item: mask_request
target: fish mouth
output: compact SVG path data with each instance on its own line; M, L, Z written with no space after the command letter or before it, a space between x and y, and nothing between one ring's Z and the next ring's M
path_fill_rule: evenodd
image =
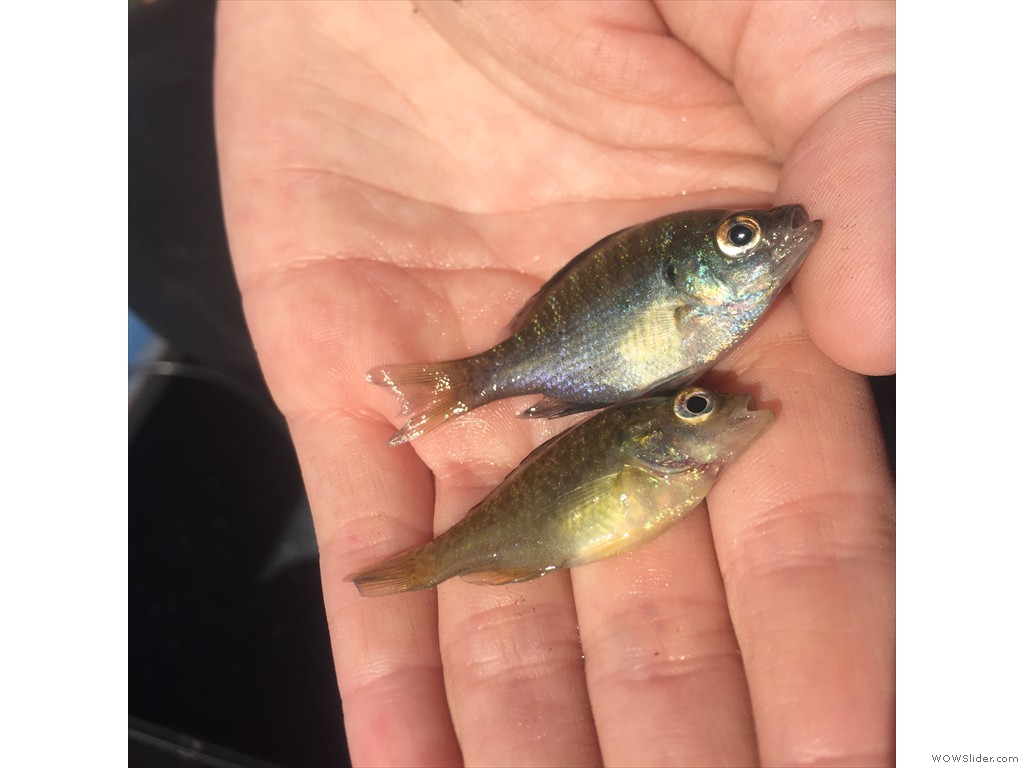
M820 233L822 226L822 220L811 221L806 210L801 204L786 206L785 222L790 232L790 237L798 237L800 241L808 241L809 244L814 242Z
M735 395L735 403L732 410L732 415L734 418L747 419L752 417L757 413L756 404L752 395L749 394Z
M767 427L774 419L774 413L769 410L757 408L753 396L748 394L744 394L735 396L735 403L730 414L732 419L743 422L752 420L764 422L764 427Z
M779 273L778 277L780 286L785 284L793 275L817 240L822 228L822 220L811 220L805 208L798 204L774 207L771 212L773 221L774 247L773 260Z

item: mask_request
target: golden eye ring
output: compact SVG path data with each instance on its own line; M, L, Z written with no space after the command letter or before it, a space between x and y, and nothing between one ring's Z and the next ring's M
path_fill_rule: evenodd
M705 421L715 410L716 404L714 394L701 388L690 388L680 392L675 396L673 405L674 411L677 417L691 423L699 423Z
M732 259L743 257L755 251L762 241L762 230L760 224L753 217L743 214L738 214L729 217L720 224L716 233L717 246L723 255Z

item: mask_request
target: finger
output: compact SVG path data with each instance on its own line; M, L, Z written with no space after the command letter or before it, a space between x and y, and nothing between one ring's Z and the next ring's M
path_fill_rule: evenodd
M803 201L824 224L821 238L791 284L806 327L813 341L839 365L863 374L880 375L895 373L895 320L896 298L895 255L895 81L883 80L864 87L836 104L801 138L782 169L777 199ZM836 147L856 147L855 151L836 151Z
M342 580L349 573L386 557L398 548L420 544L430 536L419 527L430 522L430 473L391 454L384 444L390 430L375 424L371 429L343 419L293 430L317 522L325 600L350 752L354 765L461 765L461 755L447 707L437 635L437 603L433 591L372 600L360 597L353 585ZM368 494L366 488L381 487L382 478L402 478L403 484L378 495ZM322 534L324 517L337 524L333 533ZM338 466L346 466L345 475L338 475Z
M320 550L325 602L351 754L358 765L459 764L461 756L447 709L437 632L436 597L430 592L381 600L362 599L351 584L341 581L346 574L430 537L433 512L433 484L431 474L412 452L389 450L385 444L392 428L354 398L337 397L358 375L366 350L354 350L350 337L334 330L351 327L355 317L374 316L369 305L381 303L375 292L358 288L354 279L340 284L324 274L340 266L329 263L269 276L249 287L245 300L253 336L274 394L288 418L311 504ZM334 364L349 357L356 362Z
M453 579L438 586L440 641L452 718L467 765L507 765L512 754L516 765L599 765L601 758L589 702L569 575L561 573L524 583L504 586L480 586ZM442 532L464 516L535 445L534 424L515 419L512 410L502 409L478 420L469 420L423 437L420 448L437 473L436 533ZM496 421L504 424L499 430L493 426Z
M869 390L861 378L834 365L801 333L793 301L782 301L770 319L729 363L746 381L759 381L758 401L776 411L776 423L744 454L742 472L727 472L708 496L717 553L749 684L762 762L772 765L815 764L886 765L894 760L895 613L894 494Z
M718 73L730 80L761 130L785 160L776 202L800 202L825 223L821 240L792 283L812 339L838 364L865 374L883 374L895 371L895 81L894 3L852 2L847 3L732 3L724 6L692 3L665 3L658 5L674 35L701 54Z
M218 133L225 212L236 270L240 277L249 324L269 386L289 422L310 499L320 550L325 602L352 760L365 765L461 764L461 755L448 711L437 634L436 596L430 592L375 601L360 598L352 585L341 581L347 573L430 537L433 512L432 476L412 452L391 452L384 444L392 430L366 403L376 394L361 378L380 345L375 330L388 327L389 311L407 293L422 289L418 282L382 264L338 260L337 243L350 243L344 255L369 256L373 239L347 241L337 235L349 188L324 174L288 172L267 148L279 137L280 118L269 131L260 89L281 85L275 77L247 75L239 63L262 38L230 24L218 30ZM395 337L412 345L436 328L421 322ZM234 14L239 5L220 10L221 20L240 21Z
M759 128L784 158L809 127L847 94L873 82L890 77L895 70L895 4L883 2L787 2L759 3L746 1L719 6L696 3L655 3L671 33L732 85Z
M603 756L608 765L755 765L757 750L742 660L730 619L704 506L641 550L572 570L572 578L587 666L587 679Z
M516 765L601 765L601 756L590 708L570 584L566 574L552 574L536 581L506 586L476 586L456 579L439 586L440 629L449 707L467 765L507 765L512 754Z
M544 154L545 177L557 179L558 199L574 195L628 199L679 195L681 183L686 194L706 189L760 189L773 187L777 171L773 150L755 127L731 85L714 73L702 59L666 33L664 22L650 3L565 3L468 2L420 4L421 13L452 48L524 108L530 118L564 130L552 135L531 130L530 134L549 143L571 137L571 153ZM519 151L519 157L531 156L532 144Z
M548 579L534 584L501 588L476 587L458 582L442 585L438 592L439 624L425 623L415 604L423 594L371 599L358 598L352 584L335 585L339 627L356 621L357 636L340 638L335 648L339 676L351 706L349 732L353 752L375 748L391 759L440 746L420 740L455 730L464 760L471 764L501 763L514 753L517 764L594 764L600 760L587 695L571 593L566 580ZM381 354L379 336L369 329L388 328L390 353L403 360L459 356L495 341L505 323L481 315L479 297L509 279L485 274L445 274L444 286L425 270L409 272L373 262L322 261L279 277L267 276L249 282L253 330L280 365L268 378L289 401L305 404L293 417L293 425L316 425L338 411L358 416L358 404L379 401L379 411L395 411L392 393L370 386L356 373ZM384 447L390 432L372 410L356 421L365 427L357 433L366 446L349 439L333 439L359 456L346 461L332 452L326 466L321 442L304 458L324 475L306 473L310 488L344 484L360 494L375 491L383 498L379 505L334 507L337 545L331 548L332 559L349 565L332 573L333 579L426 540L455 523L539 441L565 425L515 419L517 402L505 401L465 416L405 447ZM366 691L366 659L377 653L391 662L374 661L374 667L409 682L417 708L429 697L444 698L442 713L431 711L433 720L452 718L448 726L419 717L404 739L405 754L380 738L382 708ZM418 641L437 653L439 632L447 696L438 696L432 658L404 643L411 630L401 613L410 612ZM422 506L433 497L418 477L427 466L437 476L436 515ZM396 648L421 670L394 666ZM392 725L410 711L404 703L386 722ZM381 647L373 649L359 637L368 633ZM306 328L324 329L311 338L300 338ZM412 471L417 490L403 491ZM350 394L339 401L338 388ZM417 681L414 670L429 676ZM280 308L264 306L271 298Z

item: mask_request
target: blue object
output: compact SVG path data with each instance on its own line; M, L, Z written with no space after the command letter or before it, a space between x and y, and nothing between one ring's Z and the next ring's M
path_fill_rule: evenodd
M128 315L128 364L129 370L138 362L148 344L157 338L156 334L133 312L129 308Z

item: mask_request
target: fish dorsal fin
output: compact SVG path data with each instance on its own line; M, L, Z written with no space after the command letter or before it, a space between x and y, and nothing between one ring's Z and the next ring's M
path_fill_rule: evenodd
M477 585L499 585L522 582L534 579L544 575L553 569L549 567L541 568L519 569L500 569L462 574L461 578L466 582Z
M680 372L667 379L657 382L644 392L644 397L659 396L668 396L673 395L682 387L692 383L709 367L705 365L691 367Z
M605 245L611 240L632 227L626 227L606 236L577 255L557 272L532 296L523 305L509 323L509 332L514 335L524 328L530 320L538 306L542 303L561 282L566 275L575 268L577 264Z
M571 432L581 426L583 422L579 424L575 425L564 431L549 438L540 444L524 457L518 466L511 471L503 480L502 484L507 483L520 474L530 465L536 461L540 456Z

